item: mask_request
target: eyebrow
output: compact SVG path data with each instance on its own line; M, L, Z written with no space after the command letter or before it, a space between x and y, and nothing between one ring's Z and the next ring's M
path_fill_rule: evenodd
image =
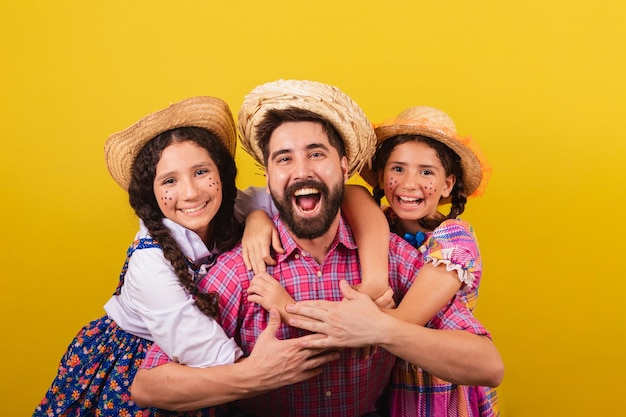
M305 148L306 151L317 149L322 149L327 151L330 148L326 145L327 144L315 142L317 143L312 143L307 145ZM283 148L278 150L271 154L270 159L275 159L276 157L294 152L294 148Z

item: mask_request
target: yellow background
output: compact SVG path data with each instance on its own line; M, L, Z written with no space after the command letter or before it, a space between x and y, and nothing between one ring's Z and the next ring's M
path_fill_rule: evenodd
M443 108L455 119L459 133L474 136L495 168L484 198L471 200L464 218L475 224L484 256L485 271L477 314L492 332L506 363L506 377L499 390L503 416L607 416L622 413L626 315L622 307L625 291L623 243L626 232L623 210L625 204L626 4L621 0L593 1L363 1L267 2L153 1L110 1L2 2L0 9L1 108L2 134L0 154L1 220L1 340L0 416L29 416L54 377L58 361L78 329L103 313L102 306L114 290L127 247L138 226L123 192L109 177L102 155L105 138L146 114L193 95L213 95L224 98L236 114L245 94L258 84L281 78L313 79L336 85L358 102L372 121L383 121L408 106L422 104ZM265 184L250 158L239 151L240 186Z

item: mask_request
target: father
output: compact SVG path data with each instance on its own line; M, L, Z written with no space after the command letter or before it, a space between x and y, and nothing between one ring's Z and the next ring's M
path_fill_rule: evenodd
M280 80L257 87L246 97L238 117L244 146L266 168L267 186L280 214L274 219L285 253L277 255L276 265L267 267L267 272L278 280L296 301L317 300L340 301L345 291L353 298L342 279L352 286L360 283L359 259L351 231L340 212L344 183L372 153L374 136L371 125L358 106L337 88L316 82ZM362 416L376 411L376 403L387 383L395 358L390 351L450 380L468 384L498 384L501 377L500 358L489 338L470 334L488 334L466 309L459 307L457 318L469 332L438 331L414 326L399 326L398 340L385 340L385 349L377 349L367 357L355 349L342 351L338 360L322 365L322 372L307 380L239 401L240 408L251 414L261 416ZM246 270L239 247L222 256L199 287L219 295L222 326L228 335L236 337L245 353L251 352L257 339L268 324L269 315L262 307L248 301L245 294L254 274ZM169 409L189 409L210 405L211 390L202 383L202 369L191 372L183 365L170 364L139 372L133 385L133 396L138 403ZM400 299L409 288L421 265L413 249L402 239L392 234L389 246L389 267L390 285ZM279 339L290 339L305 335L306 331L283 324L277 334ZM331 307L341 309L341 305L372 307L364 301L353 300L336 303ZM351 344L337 337L329 337L323 342L346 346ZM359 346L380 341L361 338L354 343ZM167 393L171 390L184 393L183 398L174 399ZM321 320L325 318L319 311L309 308L312 317ZM301 327L311 328L314 324L300 320ZM363 324L356 314L355 328ZM393 324L379 319L377 323ZM411 336L399 337L409 331ZM322 312L331 310L323 305Z

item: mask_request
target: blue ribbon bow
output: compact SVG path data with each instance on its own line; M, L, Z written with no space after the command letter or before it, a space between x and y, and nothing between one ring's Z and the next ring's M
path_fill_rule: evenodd
M418 231L418 232L414 234L410 233L405 233L404 235L404 239L416 248L419 248L422 244L425 241L426 237L425 233Z

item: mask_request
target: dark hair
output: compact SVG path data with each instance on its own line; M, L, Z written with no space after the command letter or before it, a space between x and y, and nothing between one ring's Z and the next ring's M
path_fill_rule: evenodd
M263 154L264 164L267 165L269 154L269 140L275 129L285 122L294 122L307 121L319 123L322 127L323 132L327 135L329 142L337 151L341 159L345 154L345 146L342 138L331 122L314 112L299 108L291 107L282 110L272 109L268 110L257 126L257 140Z
M441 142L431 138L419 135L402 134L390 138L384 141L379 147L372 161L373 170L378 175L383 171L390 155L397 146L412 141L425 144L435 151L444 168L446 176L454 175L456 179L455 183L450 195L451 199L451 208L449 214L443 219L423 218L419 220L420 225L428 230L432 230L441 224L442 220L455 218L463 213L467 199L463 177L461 158L450 148ZM373 194L375 199L379 202L384 196L384 192L378 183L373 188Z
M131 177L128 191L130 204L139 218L143 221L150 234L159 244L163 251L165 258L171 263L180 282L187 291L194 296L196 305L202 312L211 317L218 317L217 294L200 293L189 272L185 257L172 235L162 222L164 216L159 207L154 192L153 184L156 173L156 167L161 157L163 150L171 144L188 141L196 144L207 151L218 168L222 183L222 204L211 222L213 227L211 242L206 242L210 247L214 244L221 251L230 249L239 241L243 228L234 217L234 205L237 192L235 181L237 171L234 160L222 142L212 133L202 128L194 127L181 127L164 132L149 141L138 153L131 170Z

